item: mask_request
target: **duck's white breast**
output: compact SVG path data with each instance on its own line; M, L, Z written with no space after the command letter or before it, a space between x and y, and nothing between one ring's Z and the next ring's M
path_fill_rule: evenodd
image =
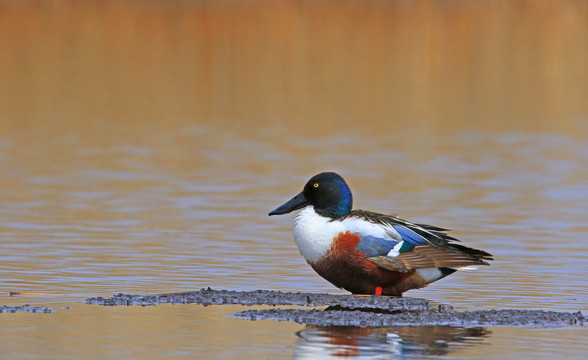
M331 219L317 214L312 206L308 206L302 209L295 219L294 224L294 238L301 254L309 263L315 263L328 253L332 246L335 239L341 231L345 229L344 225L338 221L330 221Z

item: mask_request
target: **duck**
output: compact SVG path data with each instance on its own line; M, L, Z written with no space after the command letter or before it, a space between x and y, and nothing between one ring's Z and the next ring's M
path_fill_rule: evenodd
M447 229L431 225L414 223L395 216L369 211L352 209L353 197L350 189L345 180L336 172L322 172L310 178L301 192L282 205L270 212L269 216L287 214L300 209L294 221L293 236L300 253L311 267L322 277L335 286L357 295L401 296L408 290L422 288L459 270L471 270L481 266L489 266L488 261L493 260L493 255L485 251L458 244L459 240L449 235Z

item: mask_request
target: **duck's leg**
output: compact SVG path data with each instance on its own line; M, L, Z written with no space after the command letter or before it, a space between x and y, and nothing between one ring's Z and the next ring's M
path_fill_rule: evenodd
M380 286L376 286L375 291L374 289L374 294L355 294L353 295L360 296L366 297L375 295L380 296L382 295L382 290L384 289Z

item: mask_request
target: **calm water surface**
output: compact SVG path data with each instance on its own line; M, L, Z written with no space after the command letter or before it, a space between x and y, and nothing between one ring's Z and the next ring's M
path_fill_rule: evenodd
M38 141L19 136L2 142L0 159L4 174L2 179L0 303L46 305L58 310L53 314L2 314L0 345L16 358L45 356L49 344L54 358L77 358L92 355L119 357L158 357L171 354L234 357L312 357L317 354L380 357L447 356L457 358L504 356L514 358L520 355L548 358L561 352L577 357L586 350L586 329L455 328L451 327L363 329L306 327L302 325L267 321L251 322L228 318L236 307L160 306L153 308L103 308L82 303L89 296L109 296L117 292L148 293L191 290L207 287L247 290L260 288L293 291L340 292L315 274L297 252L291 233L292 216L269 218L266 213L298 192L308 177L322 170L336 170L346 177L355 195L356 207L397 214L408 219L450 227L466 244L493 252L497 260L489 268L455 274L427 288L405 294L454 305L458 310L506 308L588 311L586 244L583 239L588 229L585 223L588 201L587 142L569 137L522 133L490 134L468 132L446 137L422 137L424 146L412 144L400 134L378 137L343 133L318 140L288 135L277 130L267 133L227 132L222 137L211 137L213 129L187 128L141 139L140 143L93 146L76 132ZM46 292L59 295L8 297L10 291Z

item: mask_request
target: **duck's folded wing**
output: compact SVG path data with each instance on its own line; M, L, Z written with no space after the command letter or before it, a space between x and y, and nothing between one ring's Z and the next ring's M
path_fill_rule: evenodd
M405 272L422 268L446 268L457 269L481 265L490 265L486 262L492 259L492 255L484 251L453 243L458 240L446 234L446 229L424 224L416 224L394 217L384 216L370 212L356 211L354 215L369 222L386 226L388 230L385 236L376 236L360 231L361 241L358 248L367 255L367 260L382 268L394 271Z
M396 256L382 256L368 257L367 260L382 268L393 271L406 272L416 269L425 268L446 268L457 269L481 265L490 265L484 260L492 260L491 255L483 251L462 246L458 246L451 244L447 247L441 247L434 245L427 244L425 245L418 245L407 251L401 252Z

